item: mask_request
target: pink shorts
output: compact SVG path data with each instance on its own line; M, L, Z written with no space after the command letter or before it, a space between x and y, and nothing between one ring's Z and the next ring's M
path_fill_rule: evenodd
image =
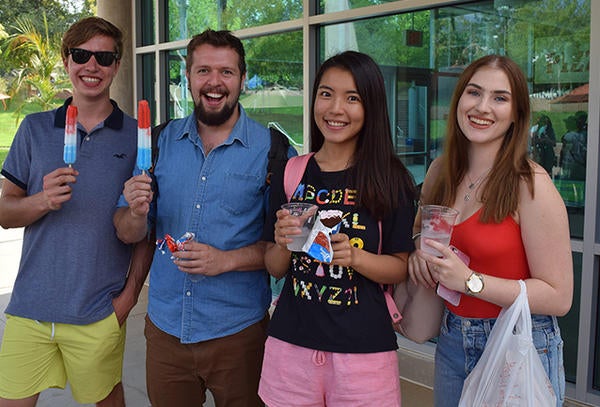
M259 388L259 395L268 407L309 407L364 406L397 407L401 406L400 384L397 351L361 354L352 354L324 352L293 345L269 336L265 345L265 352Z

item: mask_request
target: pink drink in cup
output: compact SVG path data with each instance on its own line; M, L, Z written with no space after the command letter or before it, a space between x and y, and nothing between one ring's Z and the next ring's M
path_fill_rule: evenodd
M425 238L437 241L446 246L449 245L454 224L457 216L459 212L453 208L437 205L422 205L421 210L421 250L440 258L442 254L424 243Z

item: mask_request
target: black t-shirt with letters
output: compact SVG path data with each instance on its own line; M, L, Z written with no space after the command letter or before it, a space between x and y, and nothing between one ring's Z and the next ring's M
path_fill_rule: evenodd
M313 259L305 253L293 252L286 279L269 327L269 335L292 344L318 350L342 353L368 353L397 350L396 336L393 329L381 286L351 268L321 263ZM290 200L317 204L320 210L339 209L345 214L339 231L349 236L351 244L373 253L377 253L379 242L379 229L377 220L366 211L356 206L356 191L346 185L347 171L333 172L321 172L313 156L309 161L301 182ZM414 205L396 208L392 215L382 220L382 253L387 254L412 251L414 246L411 236L414 217ZM276 209L286 201L283 185L282 174L273 174L271 208L265 227L264 240L274 241L273 235Z

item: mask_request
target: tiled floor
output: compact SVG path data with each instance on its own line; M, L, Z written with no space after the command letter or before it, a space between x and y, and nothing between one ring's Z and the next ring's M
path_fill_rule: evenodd
M125 389L126 402L128 407L149 407L150 404L146 395L145 378L145 341L143 333L144 319L146 312L146 290L144 290L137 305L132 311L127 322L127 337L124 361L123 382ZM21 248L22 234L22 229L15 229L5 230L0 228L0 337L5 325L5 317L3 312L10 298L10 292L16 275ZM403 407L427 407L432 405L432 398L430 390L415 384L402 380ZM52 389L44 391L40 396L37 407L72 407L83 406L73 401L70 391L66 390ZM209 393L205 407L214 407L214 403Z

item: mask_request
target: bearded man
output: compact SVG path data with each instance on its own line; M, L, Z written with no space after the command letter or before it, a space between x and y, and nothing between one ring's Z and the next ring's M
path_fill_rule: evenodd
M265 215L268 189L265 182L271 139L268 129L249 118L238 101L246 75L245 51L240 40L227 31L207 30L191 39L187 47L186 75L195 106L194 113L186 118L171 121L161 132L158 141L158 154L151 177L146 174L136 175L126 182L120 204L114 219L118 236L126 243L140 242L154 232L159 238L168 234L176 238L190 232L194 237L183 244L182 250L165 254L158 250L154 254L150 274L148 309L145 331L147 342L146 368L148 393L152 406L198 406L204 404L206 390L211 391L217 406L262 406L257 390L261 369L271 295L268 276L263 263L264 243L260 241Z

